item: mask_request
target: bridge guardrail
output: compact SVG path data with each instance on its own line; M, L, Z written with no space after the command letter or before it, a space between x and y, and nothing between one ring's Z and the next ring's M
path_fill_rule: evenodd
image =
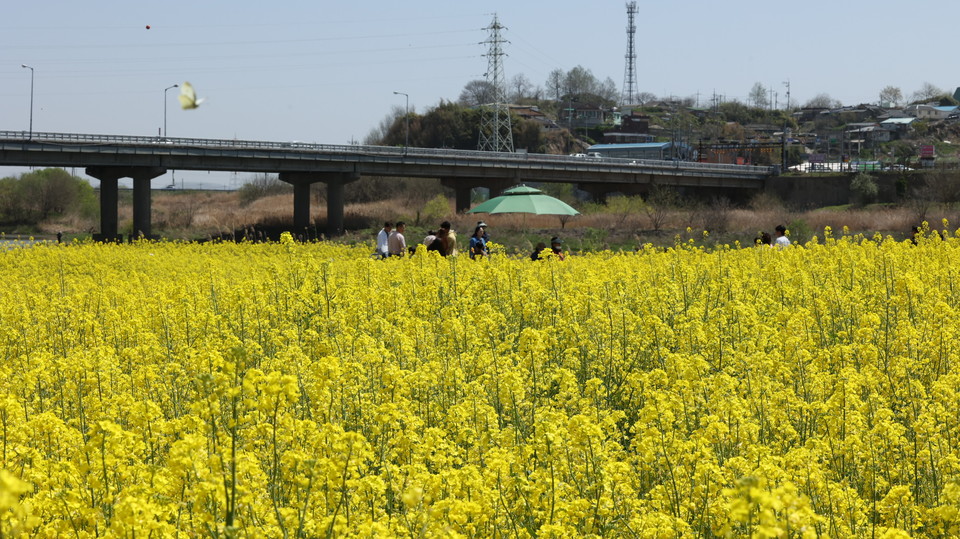
M514 153L471 150L422 148L391 146L352 145L336 145L299 142L254 141L237 139L207 139L176 137L33 132L19 131L0 131L0 141L14 141L69 145L101 145L118 144L150 146L202 148L228 150L239 149L336 154L355 154L409 157L437 158L450 157L488 160L492 158L505 162L534 162L541 161L545 163L608 166L637 167L660 170L681 169L694 171L765 175L773 174L775 167L642 159L581 157L520 152Z

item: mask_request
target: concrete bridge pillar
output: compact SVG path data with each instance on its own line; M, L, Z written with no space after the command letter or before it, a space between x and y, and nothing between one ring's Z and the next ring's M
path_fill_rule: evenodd
M351 172L339 173L316 172L282 172L279 176L280 180L291 184L294 188L294 233L299 234L308 231L310 227L310 187L313 183L322 182L327 185L327 235L331 237L344 234L344 186L348 183L360 179L360 174Z
M85 168L86 174L100 180L100 207L101 221L100 234L94 234L94 241L122 241L122 236L118 230L118 178L129 177L134 180L134 223L133 238L142 235L149 238L151 231L151 203L150 180L165 173L166 169L158 167L128 167L94 166Z
M150 184L152 177L145 177L138 175L133 175L133 224L132 239L147 238L151 238L151 201L152 201Z

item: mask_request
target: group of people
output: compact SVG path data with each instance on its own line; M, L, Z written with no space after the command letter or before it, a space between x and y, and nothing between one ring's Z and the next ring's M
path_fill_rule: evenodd
M387 221L377 235L376 256L383 258L413 254L416 250L416 246L407 246L405 235L405 223L401 221L395 224ZM449 221L444 221L436 231L430 230L422 242L427 251L435 251L444 256L453 256L458 254L456 233L452 229ZM469 240L469 256L473 259L489 256L489 235L487 231L488 225L483 221L478 221L473 233ZM562 240L555 235L550 242L552 254L562 260L565 256L562 247ZM541 260L541 254L546 248L545 243L539 242L531 256L531 260Z
M404 256L415 252L416 246L408 247L404 234L405 222L397 222L395 228L393 223L388 221L378 233L376 254L383 258L395 256ZM422 242L428 251L437 251L443 256L453 256L458 254L456 234L449 221L443 221L436 231L430 230ZM471 258L487 256L488 252L487 244L489 237L486 231L487 225L484 221L480 221L470 239L469 250Z
M388 221L378 233L377 240L376 254L383 258L391 256L404 256L407 252L406 240L404 235L405 229L405 224L403 221L397 222L395 229L393 223Z
M754 240L756 245L769 246L774 246L780 248L788 247L791 243L790 241L786 236L787 228L781 224L775 227L775 231L777 235L775 239L766 231L760 233L760 235Z
M565 256L562 247L562 239L556 236L551 238L550 247L552 254L560 260L564 260ZM531 260L537 261L542 259L543 255L542 254L546 247L546 246L543 242L539 242L530 256Z

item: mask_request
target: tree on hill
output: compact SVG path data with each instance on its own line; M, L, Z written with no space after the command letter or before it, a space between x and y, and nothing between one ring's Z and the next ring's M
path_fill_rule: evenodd
M410 147L475 150L477 148L479 128L482 111L478 108L442 100L437 106L429 109L422 115L411 113L409 120L409 143ZM391 113L380 122L380 127L372 131L364 141L365 144L373 145L402 146L407 139L406 135L407 123L403 114ZM515 148L523 148L533 153L540 153L544 151L544 137L538 123L513 116L512 123Z
M458 101L461 105L468 106L478 106L486 104L493 103L495 99L494 85L485 80L478 79L468 82L464 87L459 97Z
M941 96L946 94L943 90L928 82L924 82L920 89L919 89L912 94L913 103L925 103L936 100Z
M880 106L889 106L898 107L903 100L903 95L899 87L887 86L882 89L879 95L880 99Z
M840 102L833 99L826 93L819 93L804 104L804 108L821 108L826 109L835 108L841 106Z
M749 100L756 108L764 108L768 107L770 103L767 90L761 82L756 82L750 91L749 96Z
M562 69L554 69L549 74L546 83L546 90L554 97L554 101L559 102L564 92L564 81L565 75Z

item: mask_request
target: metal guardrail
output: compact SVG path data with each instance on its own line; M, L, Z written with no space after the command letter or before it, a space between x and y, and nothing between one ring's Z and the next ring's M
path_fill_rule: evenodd
M209 139L174 137L32 132L0 130L0 142L40 143L47 145L77 146L102 145L130 145L147 147L211 149L222 150L255 150L305 153L404 157L473 159L509 163L532 163L539 162L557 165L570 164L580 167L587 165L605 169L614 168L619 170L641 168L650 170L704 172L749 176L766 176L776 174L777 167L720 164L679 161L602 157L581 157L520 152L513 153L470 150L361 145L336 145L300 142L255 141L235 139Z

